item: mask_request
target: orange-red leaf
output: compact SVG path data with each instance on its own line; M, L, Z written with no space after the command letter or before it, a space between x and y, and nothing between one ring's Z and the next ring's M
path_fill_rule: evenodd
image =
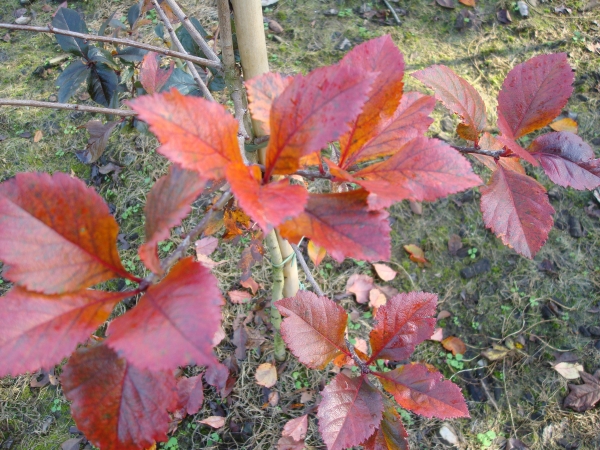
M202 406L204 399L202 375L180 378L177 382L179 408L176 409L184 409L188 415L196 414Z
M333 359L342 353L348 353L344 340L344 334L347 322L347 315L343 308L326 297L319 297L308 291L299 291L294 297L283 299L275 303L278 310L285 318L281 325L281 335L292 353L304 364L311 368L322 369Z
M552 215L555 211L550 204L544 187L531 177L506 169L499 164L497 170L493 173L488 185L481 187L481 208L485 225L493 231L502 241L524 256L532 258L542 246L546 240L553 223Z
M409 245L404 245L404 248L407 253L409 253L409 257L413 262L422 263L426 263L428 262L426 258L424 257L424 253L422 249L416 245L414 244L407 244Z
M108 319L116 303L130 296L132 293L84 290L73 293L58 295L46 295L27 291L19 287L14 287L1 299L0 318L0 362L0 376L13 375L35 371L41 367L48 368L59 363L74 350L79 343L83 342Z
M364 130L369 133L363 135L361 131L361 147L357 150L356 145L348 141L347 145L342 137L341 144L340 167L348 168L359 162L394 154L397 150L412 139L423 136L433 121L429 116L433 110L435 103L435 98L415 92L409 92L404 94L396 111L390 116L381 121L377 127Z
M317 69L306 76L297 75L283 93L273 101L270 118L271 134L267 150L265 179L269 179L272 174L290 174L297 171L301 157L319 150L329 142L335 140L349 129L349 122L359 114L366 99L367 94L376 75L355 67L336 65Z
M361 376L354 378L349 378L340 372L322 392L322 400L318 408L319 430L328 450L340 450L359 445L372 435L380 424L384 407L381 393L371 385L365 377Z
M130 362L140 368L150 368L154 370L169 369L191 364L208 365L214 362L212 339L220 325L222 299L216 279L207 268L188 257L180 261L159 284L151 286L135 308L111 322L107 331L108 337L107 344Z
M415 72L411 75L419 80L435 91L435 97L444 104L447 108L461 117L463 121L459 126L457 130L458 134L465 139L473 141L478 141L478 137L486 126L486 114L485 105L481 97L474 87L447 67L442 65L434 65L420 71Z
M449 336L441 341L443 347L447 350L452 352L452 354L456 356L458 354L464 355L467 349L465 343L459 338L455 336Z
M304 187L299 185L290 185L289 178L261 185L261 172L257 165L248 167L240 163L231 165L227 169L226 175L232 190L241 207L262 229L266 233L287 220L297 216L302 212L308 199L308 193Z
M594 150L578 136L569 132L557 132L555 133L548 133L538 137L532 142L528 150L539 160L547 176L555 183L561 186L570 187L581 190L590 190L600 186L600 159L594 159Z
M90 348L81 348L70 358L61 375L61 381L65 395L72 403L71 410L77 426L94 445L105 450L127 450L150 447L155 441L166 441L169 422L168 410L174 410L177 405L177 390L175 380L172 374L166 371L151 371L137 369L103 344Z
M370 192L368 200L370 209L379 209L391 206L393 203L406 199L421 201L431 201L481 184L480 178L473 173L471 166L467 159L447 144L439 140L420 137L410 141L399 149L395 154L385 161L371 165L353 174L357 183Z
M249 101L249 106L253 119L262 123L263 130L268 136L270 133L270 114L273 101L280 95L281 95L288 85L292 82L293 78L289 76L284 76L278 73L268 72L260 76L253 78L245 83Z
M222 105L198 97L184 96L174 89L169 92L140 97L130 102L130 106L137 112L140 119L146 121L162 145L158 151L175 163L179 163L183 168L197 171L203 178L212 179L224 178L226 166L241 161L237 137L238 123Z
M169 78L174 68L174 63L172 60L168 69L161 69L159 65L160 59L159 55L154 52L150 52L144 57L140 71L140 82L148 94L153 94L160 91Z
M434 330L436 321L434 317L437 304L437 295L423 292L400 293L388 300L386 304L379 308L376 317L377 322L370 334L370 340L372 352L369 363L379 359L398 361L406 359L414 352L416 345L430 338Z
M578 130L578 125L576 121L568 117L566 117L555 121L550 124L550 127L555 131L567 131L572 133L577 134Z
M155 273L159 274L163 273L157 251L158 242L169 237L169 229L180 224L182 219L191 211L191 204L202 191L206 182L200 178L197 172L182 169L176 165L171 165L168 174L156 182L148 195L145 208L145 215L146 219L145 226L146 242L138 250L139 256L146 266Z
M348 192L335 194L310 194L305 211L295 218L284 223L280 228L282 236L292 241L297 242L304 236L314 240L317 245L324 247L335 260L342 261L346 256L369 261L386 260L390 259L390 227L387 219L388 214L385 210L373 211L368 211L367 200L368 193L362 189Z
M327 254L326 249L317 245L313 241L309 241L307 248L308 255L311 260L316 267L318 267Z
M441 374L435 370L431 370L424 365L412 363L399 367L390 372L382 373L377 373L385 390L392 394L397 402L404 408L426 417L436 417L442 419L462 417L469 417L469 413L463 396L459 387L448 380L444 380Z
M22 173L0 184L0 260L5 263L3 277L31 290L51 294L58 294L77 291L118 276L130 277L121 264L116 245L118 226L101 197L81 181L62 173L51 175L40 173Z
M393 406L389 406L384 410L382 420L379 428L363 445L365 450L409 450L408 439L408 434L403 426L400 416Z
M369 72L378 73L361 113L352 121L350 130L340 138L341 158L342 162L352 158L372 138L374 133L382 122L392 116L398 108L402 94L403 86L404 64L403 57L389 35L385 35L379 38L373 39L357 46L342 59L341 64L353 67L359 67Z

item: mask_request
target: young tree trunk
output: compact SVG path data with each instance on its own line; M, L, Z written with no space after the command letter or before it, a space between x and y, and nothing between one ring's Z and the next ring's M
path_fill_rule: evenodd
M263 20L261 0L232 0L237 38L243 72L245 81L270 71L269 70L268 59ZM277 233L273 232L267 237L268 249L274 251L271 255L272 262L277 265L279 261L287 261L283 268L283 283L279 282L281 278L281 268L273 267L275 277L272 294L272 302L295 295L299 288L298 271L297 263L294 257L294 251L288 242ZM278 332L275 338L275 357L280 360L285 358L285 348ZM282 318L273 306L271 313L274 326L278 329ZM253 121L253 128L256 136L264 136L265 133L260 123ZM265 158L265 149L261 149L259 153L259 162L264 164Z

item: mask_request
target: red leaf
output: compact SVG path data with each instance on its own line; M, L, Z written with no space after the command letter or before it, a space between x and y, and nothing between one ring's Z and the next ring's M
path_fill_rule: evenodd
M206 268L189 257L180 261L159 284L151 286L135 308L111 322L107 331L108 337L107 344L130 362L140 368L169 369L191 364L206 365L213 363L212 340L220 325L222 299L216 278Z
M367 167L353 174L357 183L370 192L368 199L369 209L379 209L391 206L393 203L406 199L421 201L431 201L481 184L480 178L472 172L471 164L458 152L442 141L421 137L408 142L387 160Z
M148 94L153 94L160 91L171 75L174 68L174 63L172 60L168 69L160 69L160 58L158 54L154 52L150 52L144 57L140 71L140 82Z
M304 212L297 217L284 223L279 229L283 237L296 243L304 236L314 240L315 244L325 248L334 259L341 262L346 257L351 257L368 261L389 260L390 256L390 227L387 219L388 213L383 210L369 212L366 201L368 193L362 189L348 192L335 194L309 194L309 199Z
M208 366L206 371L204 375L206 382L210 385L220 390L224 389L226 385L229 374L229 369L224 364L216 362Z
M204 178L219 179L224 177L226 168L230 163L242 162L237 139L237 122L222 105L201 98L181 95L175 88L169 92L139 97L129 103L140 119L146 121L163 146L157 150L175 163L179 163L184 169L195 170Z
M199 178L199 175L195 172L182 169L176 165L171 165L168 174L156 182L148 195L145 208L145 215L146 219L145 226L146 242L138 250L139 256L146 266L155 273L159 274L163 273L157 251L158 242L169 237L169 229L179 225L191 210L191 204L204 189L205 181Z
M0 370L0 376L13 375L34 371L41 367L48 368L59 363L75 349L78 343L84 342L99 327L108 319L114 306L120 301L132 295L132 292L107 292L91 290L83 290L78 292L60 295L46 295L27 291L19 287L14 287L2 299L0 313L0 359L2 363Z
M249 106L253 120L261 122L264 133L267 135L271 134L269 118L273 101L287 88L294 78L290 76L284 76L278 73L269 72L260 76L253 78L245 83L249 101Z
M271 135L267 149L265 181L273 174L291 174L299 168L299 158L319 150L329 142L335 140L349 129L349 124L360 112L375 76L356 67L336 65L317 69L306 76L297 75L281 95L273 102L270 118Z
M289 349L302 363L311 368L322 369L333 359L342 353L348 354L345 344L344 337L347 321L347 315L343 308L326 297L319 297L308 291L299 291L294 297L283 299L275 303L278 310L285 318L281 325L281 334Z
M419 80L435 91L435 97L444 104L447 108L461 117L463 121L457 128L457 133L466 140L477 141L486 124L486 114L485 105L482 98L472 85L462 78L457 75L448 67L441 65L434 65L420 71L415 72L411 75Z
M410 292L396 295L387 301L387 303L379 308L376 317L377 322L370 334L370 340L372 351L368 364L378 359L386 359L396 361L407 359L414 351L416 345L430 338L434 330L436 321L434 317L437 304L437 295L423 292Z
M558 132L554 133L548 133L538 137L531 143L529 150L535 158L539 160L547 176L555 183L561 186L570 187L581 190L592 190L600 185L600 159L593 159L595 155L593 149L577 135L567 132Z
M90 348L81 348L70 358L61 375L61 382L66 396L72 403L71 410L77 426L94 445L105 450L127 450L150 447L156 441L166 441L169 421L168 410L174 410L177 405L177 391L174 377L167 372L141 370L132 366L124 359L120 358L110 349L103 344Z
M404 408L426 417L436 417L442 419L462 417L470 417L467 407L460 389L457 385L447 380L443 380L441 374L434 370L430 370L424 365L411 363L397 368L389 372L376 374L380 379L385 390L392 394L397 402Z
M288 436L292 437L296 441L301 441L305 439L307 431L308 425L308 415L306 414L304 415L290 420L286 423L282 432L282 436Z
M202 406L204 398L202 379L202 375L191 377L182 377L177 381L178 397L179 404L177 409L184 409L188 415L196 414Z
M548 125L561 111L566 104L572 92L572 84L574 76L565 53L540 55L518 65L511 70L504 81L503 85L498 97L498 125L503 136L513 139L517 139L524 135Z
M258 166L247 167L241 163L232 165L227 168L227 178L233 192L241 207L261 228L265 233L289 219L298 216L303 210L308 198L308 193L303 186L289 184L289 179L282 180L262 185L259 180L261 176Z
M408 92L403 95L399 105L394 114L381 121L377 127L369 128L361 132L369 132L359 141L362 147L358 148L354 141L346 143L344 136L340 140L341 149L340 167L348 168L359 162L393 154L401 147L412 139L423 136L433 121L429 116L435 105L435 98L415 92Z
M363 444L365 450L409 450L408 439L408 434L404 428L399 415L393 406L385 408L379 429Z
M62 173L51 175L40 173L22 173L0 184L0 259L5 263L4 278L19 284L30 290L51 294L58 294L77 291L118 276L132 278L124 269L119 258L116 245L118 226L101 197L81 181Z
M380 124L390 118L398 108L402 94L403 86L404 64L403 57L389 35L385 35L379 38L373 39L357 46L344 57L341 64L351 67L357 67L371 73L378 73L377 77L374 82L362 111L351 123L351 129L340 138L341 155L340 164L356 155L372 138L375 131L379 129Z
M378 390L371 386L365 377L349 378L340 372L322 392L322 399L318 411L319 427L323 440L327 446L328 450L340 450L359 445L374 433L381 421L383 409L383 399L381 394Z
M547 238L553 223L552 215L554 211L548 200L544 187L532 178L504 168L499 164L497 170L493 173L488 185L480 187L481 195L481 208L485 225L493 231L502 241L524 256L532 258L543 245Z

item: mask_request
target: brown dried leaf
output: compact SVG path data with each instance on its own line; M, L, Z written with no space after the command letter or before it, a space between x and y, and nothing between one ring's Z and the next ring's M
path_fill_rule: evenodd
M386 304L387 300L386 296L378 289L372 289L369 293L369 307L374 308L378 308Z
M451 351L453 355L461 354L463 356L466 351L466 346L464 342L459 338L455 336L451 336L441 341L443 346L446 350Z
M367 303L369 300L369 295L370 291L374 288L373 278L367 275L357 274L353 274L348 280L346 286L346 292L355 294L357 303Z
M373 264L373 266L378 276L384 281L389 281L393 280L396 276L397 272L392 269L388 266L384 264L379 264L375 263L377 264Z
M269 388L273 387L277 382L277 370L275 366L271 363L263 363L257 368L255 376L256 382L260 385Z
M235 290L233 290L228 292L228 294L232 303L237 304L241 304L246 303L252 299L252 294L249 293L245 291Z
M448 249L449 253L453 256L455 256L460 249L461 249L463 245L460 236L456 234L452 234L449 239L448 242Z
M425 259L423 250L419 247L418 246L413 244L409 244L404 246L405 251L410 254L409 255L410 259L414 262L419 263L426 263L429 262Z
M105 124L98 120L90 120L84 125L90 135L86 149L81 151L76 152L77 157L85 164L90 164L98 160L102 155L105 149L113 129L120 123L117 121L108 122Z
M219 416L210 416L205 419L199 421L199 423L201 423L209 426L216 429L222 428L225 424L225 417Z

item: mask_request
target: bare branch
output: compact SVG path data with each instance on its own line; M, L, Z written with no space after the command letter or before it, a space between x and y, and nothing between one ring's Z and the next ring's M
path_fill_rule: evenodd
M290 244L295 253L297 259L305 273L307 279L310 283L315 291L320 297L325 295L311 273L309 268L300 250L296 244Z
M84 105L61 103L40 101L28 100L17 100L2 98L0 98L0 106L34 107L48 108L53 109L73 110L87 112L104 114L125 117L138 115L135 111L88 106Z
M452 145L452 147L462 153L470 153L479 154L492 157L496 159L503 155L505 152L505 150L489 150L481 149L473 147L466 147L456 146Z
M294 173L295 175L299 175L310 180L321 179L326 179L330 180L334 178L331 174L324 174L319 171L299 170Z
M183 25L189 33L192 38L198 45L205 55L211 60L216 62L220 62L219 58L213 51L198 31L191 22L187 16L176 2L175 0L165 0L177 18L182 21Z
M158 2L158 0L151 0L161 20L167 29L173 43L181 53L187 54L182 44L176 35L174 30L170 21ZM193 63L188 60L187 59L186 64L193 77L203 93L204 97L210 101L214 101L213 97L206 85L202 80L196 68Z
M93 41L109 43L115 45L124 45L151 51L168 56L178 58L186 61L190 61L201 66L222 69L221 63L190 55L185 52L179 52L147 44L142 43L128 39L116 38L109 36L103 36L86 34L59 29L51 26L41 27L22 25L0 23L0 29L27 31L58 34L83 39L87 41Z
M389 2L388 0L383 0L385 4L388 8L392 14L395 20L398 25L401 25L402 23L399 18L396 12L393 7Z

